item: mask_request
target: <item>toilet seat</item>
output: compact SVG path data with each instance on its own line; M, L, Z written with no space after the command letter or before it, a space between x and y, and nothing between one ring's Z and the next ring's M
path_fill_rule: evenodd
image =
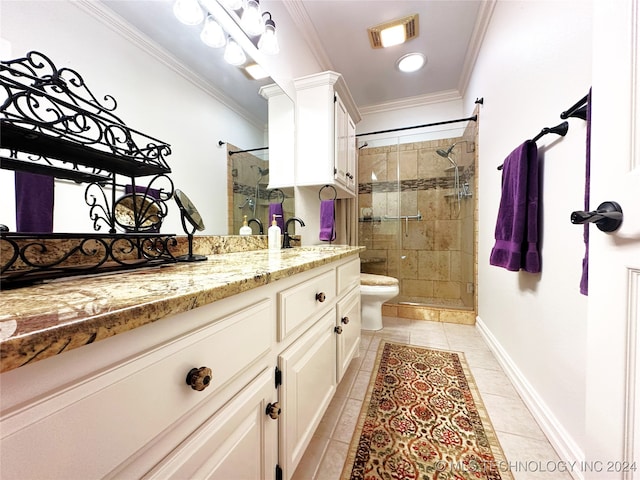
M360 285L371 286L394 286L399 284L398 279L389 276L361 273L360 276Z
M393 295L393 296L397 295L399 289L398 285L363 285L361 284L360 288L361 294L382 295Z
M383 328L381 308L384 302L398 295L399 291L399 282L396 278L380 275L361 273L360 278L362 325L362 330L379 330Z

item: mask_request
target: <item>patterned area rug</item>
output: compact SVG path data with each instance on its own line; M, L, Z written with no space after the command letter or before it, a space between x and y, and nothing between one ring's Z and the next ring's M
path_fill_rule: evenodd
M382 341L378 351L375 367L341 477L342 480L372 480L376 479L395 480L512 480L505 458L463 355L459 353L398 344Z

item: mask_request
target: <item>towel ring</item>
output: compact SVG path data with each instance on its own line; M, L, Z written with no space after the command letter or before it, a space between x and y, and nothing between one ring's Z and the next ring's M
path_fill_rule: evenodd
M326 188L330 188L333 190L334 194L333 200L336 200L337 198L337 191L334 186L330 185L327 184L322 187L319 192L319 200L322 201L321 195L322 191Z
M268 199L269 203L271 200L272 194L276 193L277 192L280 196L281 194L281 199L279 203L282 204L284 203L285 197L284 193L279 189L274 189L269 192Z

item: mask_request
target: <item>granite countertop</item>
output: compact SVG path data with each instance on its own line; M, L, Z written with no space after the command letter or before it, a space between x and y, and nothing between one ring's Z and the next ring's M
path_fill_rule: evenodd
M287 249L271 253L266 249L209 255L208 261L172 264L131 271L65 279L17 289L0 291L0 373L142 326L171 315L190 310L219 300L360 252L365 247L335 246L310 246Z

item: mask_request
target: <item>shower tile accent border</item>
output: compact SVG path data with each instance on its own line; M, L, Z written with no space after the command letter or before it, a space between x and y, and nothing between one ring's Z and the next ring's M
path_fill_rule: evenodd
M454 188L454 178L451 176L444 176L440 177L409 179L394 181L385 181L358 183L358 194L383 193L393 192L420 191L434 189L449 189ZM475 168L460 166L460 172L467 171L469 175L475 175Z

